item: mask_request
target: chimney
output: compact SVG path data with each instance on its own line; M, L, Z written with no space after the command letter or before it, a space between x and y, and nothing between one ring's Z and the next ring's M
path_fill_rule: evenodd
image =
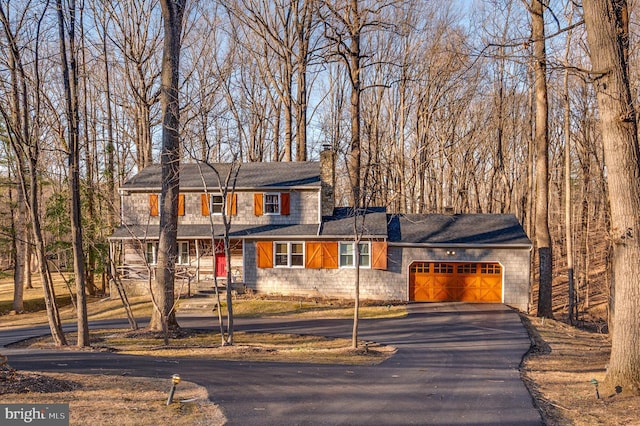
M320 168L321 190L321 216L332 216L335 205L334 189L335 185L335 155L330 144L324 144L321 152L320 153Z

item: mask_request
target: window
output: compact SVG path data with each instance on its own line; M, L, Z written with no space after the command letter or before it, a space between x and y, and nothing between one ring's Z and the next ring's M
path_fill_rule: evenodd
M211 198L211 214L216 215L221 215L223 212L224 204L224 200L222 195L211 195L210 200Z
M286 216L290 214L290 193L286 192L281 193L254 193L254 213L256 216L269 215L281 215Z
M429 273L430 271L430 263L418 262L420 263L416 263L412 264L411 268L411 272L414 273Z
M476 274L477 272L477 265L475 264L463 264L457 266L457 273L460 274Z
M339 255L340 267L355 267L354 260L355 251L354 248L354 243L348 242L341 242L339 245ZM371 262L370 261L371 258L370 253L370 242L365 242L363 243L359 243L359 251L360 253L359 266L367 268L370 267Z
M158 243L156 242L147 242L146 245L145 257L147 264L152 265L158 264L157 263L157 257Z
M276 267L304 267L304 243L298 242L275 242L274 247L275 255L274 255Z
M264 195L264 214L280 214L280 194L276 193L268 193Z
M177 264L184 265L188 265L189 263L189 242L187 241L181 241L183 242L178 242L178 253Z
M481 274L501 274L501 266L498 264L482 264L481 267Z
M453 274L453 264L439 263L434 263L434 270L433 272L437 274Z

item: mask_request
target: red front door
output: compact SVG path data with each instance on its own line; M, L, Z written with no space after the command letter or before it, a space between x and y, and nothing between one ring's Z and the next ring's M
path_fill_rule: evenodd
M222 253L216 253L215 257L216 265L216 276L218 277L222 277L226 276L226 258L224 254Z

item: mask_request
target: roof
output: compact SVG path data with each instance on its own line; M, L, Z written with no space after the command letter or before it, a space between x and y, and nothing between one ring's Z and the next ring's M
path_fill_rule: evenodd
M252 239L267 238L273 239L288 238L307 238L317 236L318 226L313 224L277 225L233 225L232 223L229 233L230 238L242 238L251 237ZM109 238L117 240L121 239L142 240L149 239L151 240L159 238L159 225L155 225L147 227L143 225L134 225L130 226L119 226ZM207 239L212 237L211 225L206 224L193 224L189 225L178 225L177 239ZM224 229L222 224L214 225L214 238L222 238Z
M353 210L355 209L348 207L335 208L333 216L323 218L321 230L321 236L341 236L348 237L354 235L354 226L357 222L361 229L362 237L371 238L387 238L387 217L386 208L382 207L369 208L361 212L366 214L358 215L357 220Z
M236 182L236 189L257 189L300 188L304 187L317 188L321 187L320 178L320 162L251 162L253 163L241 163ZM208 188L219 188L219 182L214 169L217 170L223 184L231 168L231 163L217 163L209 165L202 163L187 163L180 166L180 190L204 190L203 177ZM156 164L145 168L128 180L121 186L122 190L136 191L161 190L161 166Z
M462 214L452 215L430 214L403 214L389 216L389 229L388 242L393 243L440 246L494 246L531 247L531 242L516 217L509 214Z
M532 244L515 216L506 214L462 214L458 215L416 214L388 215L385 208L369 208L364 217L362 238L386 238L391 245L397 245L445 247L495 247L530 248ZM320 230L316 224L267 225L231 224L229 238L240 239L276 239L351 238L354 233L354 217L352 208L337 208L332 217L324 217ZM118 227L109 239L158 239L159 226L132 225ZM211 238L211 228L209 224L178 225L178 239L204 239ZM214 225L214 238L221 238L223 234L223 225Z

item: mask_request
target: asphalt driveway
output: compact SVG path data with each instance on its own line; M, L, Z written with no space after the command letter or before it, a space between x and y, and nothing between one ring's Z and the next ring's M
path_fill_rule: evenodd
M518 367L530 344L530 340L516 312L500 304L456 304L412 304L407 318L361 320L359 332L362 339L395 346L399 349L393 357L376 366L355 366L279 363L254 363L238 361L201 361L127 356L108 353L3 349L14 368L41 371L64 371L103 374L128 374L137 376L168 377L177 372L185 380L198 383L208 389L211 400L219 404L231 425L314 425L318 424L337 425L542 425L542 421L532 399L520 378ZM236 330L300 333L342 337L350 336L351 320L314 320L298 321L237 319ZM183 327L213 326L213 318L180 318ZM7 344L7 334L17 334L3 329L0 333L0 345Z

